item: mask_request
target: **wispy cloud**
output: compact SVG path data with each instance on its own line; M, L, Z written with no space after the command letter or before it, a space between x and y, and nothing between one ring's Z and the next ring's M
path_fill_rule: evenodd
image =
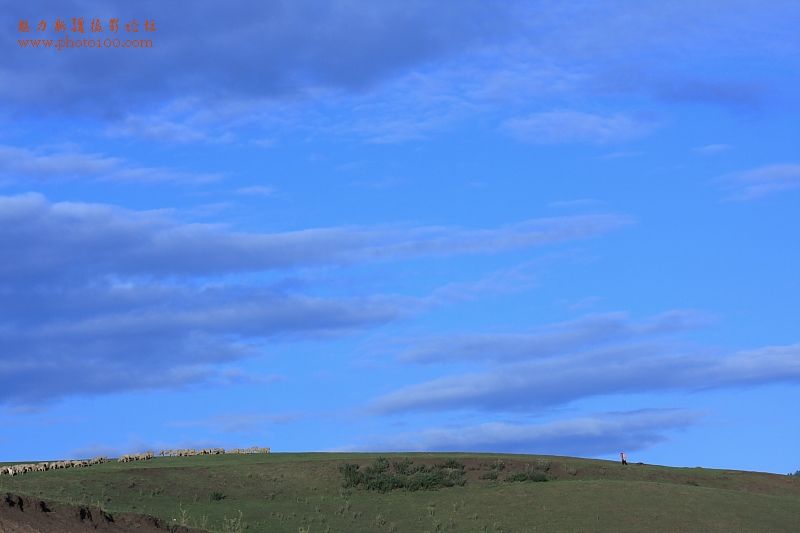
M233 384L274 382L277 376L254 375L226 366L233 362L265 353L268 338L274 350L276 340L320 339L377 326L399 317L406 305L377 297L349 299L320 298L281 294L267 288L224 286L216 288L198 288L138 283L112 287L96 280L88 285L65 286L60 284L47 286L4 288L0 313L0 341L4 347L3 360L14 363L0 366L0 378L6 381L0 393L0 402L36 403L76 394L105 394L129 390L181 388L194 383L207 382L221 386Z
M250 144L263 148L273 148L277 143L277 139L271 138L266 137L264 138L258 138L250 140Z
M537 144L586 143L606 144L624 142L646 135L656 126L652 121L620 113L606 115L570 110L553 110L510 119L503 124L503 129L513 136L522 141Z
M199 183L219 180L223 176L216 174L187 172L163 167L150 167L138 166L122 158L112 157L97 153L83 153L74 148L69 150L44 148L36 149L21 148L7 145L0 145L0 175L10 180L25 182L29 181L72 180L84 180L142 182L168 182Z
M585 209L602 207L604 203L600 200L591 198L580 198L572 200L567 200L551 202L548 207L556 209Z
M589 315L578 320L552 325L527 333L505 334L501 333L487 334L468 334L407 341L413 343L414 347L402 353L400 359L407 362L424 363L451 361L480 361L509 362L543 358L573 353L611 343L618 343L675 333L707 325L711 318L695 311L671 311L646 320L637 322L631 321L626 313L612 313Z
M198 125L194 125L164 117L151 115L147 117L130 115L120 121L114 122L106 128L105 133L111 137L127 137L169 143L191 143L195 142L216 143L225 143L234 141L234 136L229 132L216 135L212 135Z
M735 201L747 201L754 200L800 188L800 164L773 164L731 174L724 176L719 180L729 191L727 199Z
M465 282L451 282L439 287L427 298L427 303L435 305L445 303L460 302L473 300L482 295L511 293L528 290L536 286L535 267L538 265L534 262L517 265L513 267L492 272L478 280Z
M261 282L238 285L217 277L212 285L208 278L249 272L262 273L320 266L398 260L416 257L498 253L595 236L627 224L629 219L615 214L538 219L495 229L470 229L446 227L342 227L309 229L280 233L240 233L223 226L184 223L174 218L175 212L134 211L103 204L52 203L38 193L0 198L0 255L14 256L16 260L0 263L0 341L5 349L2 357L15 363L0 366L0 402L35 403L77 394L105 394L119 391L182 387L201 382L223 385L264 379L229 368L230 363L264 353L266 340L320 339L374 328L448 297L439 291L424 299L374 294L366 297L323 297L298 294L290 287ZM490 280L476 290L492 290L503 280Z
M630 158L640 156L642 155L642 152L625 150L626 151L617 151L608 153L601 156L600 155L600 159L607 160L613 160Z
M700 78L690 78L683 74L674 72L654 71L650 68L644 67L635 72L608 72L607 85L626 92L642 92L657 100L672 104L689 104L712 105L739 111L757 109L765 99L767 91L764 85L747 80L725 79L712 76Z
M720 356L700 353L685 353L653 343L610 348L586 353L571 354L531 362L496 366L484 371L445 377L406 387L376 399L370 405L374 413L475 409L489 411L514 411L566 404L579 399L607 395L699 390L800 382L800 344L767 347Z
M719 144L710 144L696 147L692 150L696 153L703 155L717 155L728 151L733 147L729 146L731 145L718 143Z
M277 424L287 424L304 418L307 414L296 412L289 412L285 413L227 413L196 420L181 420L168 422L164 425L173 428L197 428L206 429L216 433L253 433Z
M273 195L275 191L272 187L256 185L257 186L250 186L238 188L234 192L239 195L252 196L259 196L264 197Z
M408 433L377 438L352 448L361 450L422 451L458 451L593 456L616 453L621 450L636 452L668 440L670 432L686 428L696 423L701 416L699 412L682 409L646 409L644 410L616 413L606 413L536 424L522 423L493 422L474 425L456 425L448 427L424 428Z
M601 235L632 223L629 217L613 214L600 214L534 219L493 229L421 226L339 227L306 229L280 233L245 233L214 225L182 223L158 212L137 212L103 204L51 203L38 193L12 197L0 197L0 250L14 250L16 261L0 265L0 281L38 278L47 280L112 274L124 276L140 275L153 276L187 275L197 276L362 262L397 260L414 257L498 253L511 250L531 248Z

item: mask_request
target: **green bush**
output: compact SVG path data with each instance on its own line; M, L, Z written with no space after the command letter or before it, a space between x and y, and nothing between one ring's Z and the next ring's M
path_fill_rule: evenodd
M544 482L548 481L548 477L545 472L543 472L535 468L528 467L525 471L512 474L509 474L505 479L505 481L512 482Z
M414 465L412 461L407 459L390 463L385 457L378 457L373 463L362 470L357 464L344 464L338 468L343 477L343 486L347 488L356 487L382 492L387 492L398 489L402 489L410 491L425 490L434 490L444 487L460 486L465 484L464 473L464 464L451 459L431 467L423 465Z
M450 458L441 463L435 466L445 469L451 469L464 470L465 468L464 463L452 458Z
M368 469L369 470L375 473L381 473L386 472L390 469L390 464L389 460L384 457L377 457L374 462Z
M408 475L413 473L413 461L407 458L406 458L401 461L397 461L392 463L392 467L396 473L403 475Z
M505 462L499 459L498 460L491 464L490 467L492 470L501 471L505 469Z
M343 485L345 488L349 488L357 486L361 482L362 474L359 470L359 465L347 463L340 466L339 469L344 478Z

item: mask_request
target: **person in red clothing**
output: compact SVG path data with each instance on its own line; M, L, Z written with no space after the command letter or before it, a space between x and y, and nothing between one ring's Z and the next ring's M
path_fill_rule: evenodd
M621 463L624 465L627 465L627 456L625 452L620 452Z

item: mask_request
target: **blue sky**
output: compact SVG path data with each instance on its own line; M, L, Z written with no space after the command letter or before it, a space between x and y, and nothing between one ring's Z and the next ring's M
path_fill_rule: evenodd
M800 393L799 280L800 174L800 7L789 1L561 2L259 2L127 3L86 0L18 4L0 14L0 305L0 460L22 460L190 446L269 446L274 450L466 450L524 452L615 458L622 449L636 462L788 472L798 469L796 407ZM155 20L149 49L55 49L21 47L19 39L64 37L51 28L58 18ZM18 32L20 19L51 24L42 34Z

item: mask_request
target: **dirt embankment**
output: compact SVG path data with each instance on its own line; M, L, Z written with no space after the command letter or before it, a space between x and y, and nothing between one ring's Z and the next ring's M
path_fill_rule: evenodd
M167 523L152 516L127 513L119 513L112 515L96 507L51 503L34 498L6 493L0 497L0 533L66 533L107 532L130 533L139 532L204 533L200 530Z

